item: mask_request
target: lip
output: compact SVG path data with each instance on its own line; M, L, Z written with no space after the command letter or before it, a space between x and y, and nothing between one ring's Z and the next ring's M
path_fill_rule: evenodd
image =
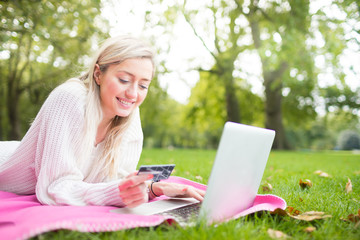
M116 98L119 104L124 108L131 108L132 106L135 102L127 99L122 98L118 98L118 97Z

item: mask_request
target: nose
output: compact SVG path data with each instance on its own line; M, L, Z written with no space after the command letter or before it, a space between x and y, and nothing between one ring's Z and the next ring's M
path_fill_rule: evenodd
M132 85L129 85L125 92L126 93L126 97L129 99L136 99L137 97L137 89L135 84L130 84Z

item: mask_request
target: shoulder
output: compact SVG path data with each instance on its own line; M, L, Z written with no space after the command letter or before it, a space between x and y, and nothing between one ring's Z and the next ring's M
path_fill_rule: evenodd
M73 78L60 85L53 90L50 94L47 100L46 99L47 104L55 105L59 107L60 106L69 105L75 107L77 106L81 108L84 108L86 100L87 93L87 89L83 82L78 79Z
M54 96L58 97L76 99L80 99L86 97L87 91L87 90L83 82L78 79L74 78L72 78L55 88L51 93L49 97L54 97Z
M85 111L86 102L87 90L84 84L80 80L76 79L71 79L55 88L49 95L42 107L40 115L44 115L46 117L50 117L63 118L70 115L83 116Z

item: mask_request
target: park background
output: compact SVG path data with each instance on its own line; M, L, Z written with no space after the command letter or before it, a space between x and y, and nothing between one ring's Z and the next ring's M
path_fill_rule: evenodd
M360 0L266 0L137 0L131 1L101 0L9 0L0 2L0 140L21 140L49 93L68 78L80 75L99 43L111 36L130 34L143 38L152 44L157 54L157 73L151 84L147 98L141 107L141 114L145 146L139 164L176 163L175 175L206 184L210 174L223 124L228 121L275 129L277 134L258 193L263 194L269 193L282 197L290 208L284 217L266 213L250 216L216 226L203 226L183 229L165 225L155 228L142 228L106 233L82 233L62 230L39 235L34 239L260 239L279 238L310 239L359 239L360 227L360 184L359 153L360 143L360 52ZM314 211L322 216L315 220L297 220L290 216L295 212L303 214Z
M157 54L157 73L153 81L147 98L141 107L142 124L145 138L143 146L151 148L216 148L225 121L232 121L276 130L277 134L273 149L314 150L348 149L360 149L360 127L359 123L360 105L360 10L359 1L351 0L334 1L238 0L177 1L173 0L127 1L106 0L102 1L90 0L44 1L30 0L26 1L0 1L0 140L18 140L23 137L42 104L52 89L69 78L80 75L97 45L110 36L130 34L143 38L152 44Z

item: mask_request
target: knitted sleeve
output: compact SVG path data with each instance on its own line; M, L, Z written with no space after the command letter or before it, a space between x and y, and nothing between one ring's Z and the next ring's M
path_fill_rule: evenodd
M119 181L115 181L103 183L88 183L83 181L84 177L77 165L76 158L77 149L81 144L82 129L84 125L84 120L85 88L80 83L72 82L61 85L52 92L44 104L37 117L40 125L35 166L37 174L36 195L39 201L44 204L53 205L108 205L123 206L119 193L118 187Z

